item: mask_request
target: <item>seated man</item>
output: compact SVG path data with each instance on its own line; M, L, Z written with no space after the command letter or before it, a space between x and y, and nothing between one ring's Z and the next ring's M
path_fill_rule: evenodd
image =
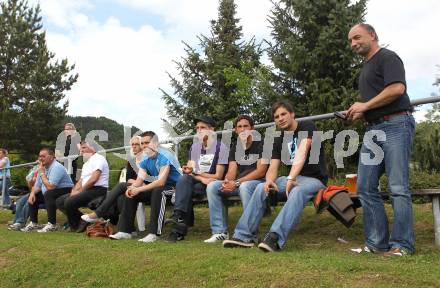
M119 217L119 213L120 211L117 204L122 195L124 195L128 187L134 183L137 178L137 172L139 164L143 156L141 145L141 138L143 134L140 136L136 136L132 137L130 141L132 157L129 160L126 165L126 182L121 182L116 185L106 196L104 200L100 205L94 212L87 214L82 215L81 218L85 221L90 223L94 223L100 218L111 219ZM117 222L117 218L116 221L110 220L116 224Z
M155 242L161 234L163 223L163 218L165 211L165 207L161 206L162 192L174 188L175 184L181 176L180 167L176 167L174 159L170 159L164 154L158 151L159 141L155 133L151 131L146 131L141 136L141 144L147 157L140 162L138 176L135 182L127 188L123 199L122 208L118 224L118 233L109 236L112 239L118 240L123 239L131 239L134 231L134 223L137 207L139 202L150 203L150 217L149 234L138 241L148 243Z
M67 217L70 231L82 232L86 229L87 223L83 221L82 223L80 222L82 213L78 210L81 207L86 207L89 202L99 197L105 196L107 192L109 179L109 167L105 157L97 153L95 148L90 144L84 141L82 141L80 145L80 152L83 157L85 163L83 165L81 173L81 177L72 189L70 194L63 195L56 200L56 205Z
M176 185L174 210L172 218L166 220L165 224L172 223L173 227L168 240L173 243L182 240L187 232L187 228L190 223L192 208L192 200L193 196L206 196L206 187L210 182L223 179L225 167L228 163L228 149L222 142L218 141L214 129L216 125L215 121L211 117L198 117L194 120L197 136L196 140L200 141L195 143L190 147L188 161L187 165L182 167L184 175L181 177Z
M39 159L38 176L34 185L29 195L28 199L30 223L20 231L27 232L38 229L38 210L40 204L44 203L47 211L48 223L41 229L37 232L47 232L57 230L56 219L56 199L65 194L70 193L73 183L64 166L55 160L55 154L53 150L48 148L42 148L39 153Z
M13 231L18 231L24 227L26 223L29 216L29 205L28 201L29 193L19 197L15 204L15 215L12 224L8 225L8 230ZM34 165L30 170L26 177L27 187L28 185L28 191L31 191L36 181L38 174L38 169L39 165Z
M234 123L236 135L238 135L237 142L232 145L229 155L229 161L228 170L224 181L217 180L208 184L207 189L207 195L209 206L210 221L212 232L212 237L204 241L206 243L213 243L224 240L229 238L228 231L227 215L224 215L225 211L223 203L223 198L239 194L243 205L243 210L245 209L257 185L264 182L264 177L267 171L268 165L262 163L261 158L263 150L262 141L254 141L252 133L254 126L252 118L246 115L239 115Z
M276 138L274 143L272 157L269 168L266 174L266 182L258 185L252 196L237 225L232 239L223 241L223 247L253 247L257 231L265 210L266 200L269 193L276 193L280 196L285 195L288 199L262 241L257 247L266 252L272 252L281 249L284 245L290 232L299 221L304 207L320 189L324 188L327 180L326 168L324 160L323 144L318 152L317 163L311 163L310 159L313 131L317 130L313 122L309 121L296 122L292 106L288 102L281 101L275 103L272 107L272 113L276 125L282 130L281 137ZM291 168L288 176L277 177L281 160Z

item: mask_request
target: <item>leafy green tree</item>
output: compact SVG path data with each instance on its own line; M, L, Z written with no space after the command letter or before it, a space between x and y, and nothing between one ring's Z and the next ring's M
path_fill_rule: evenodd
M45 38L45 33L42 29L42 20L39 6L30 7L26 1L20 0L9 0L0 2L0 138L0 146L21 151L33 158L41 143L49 141L55 141L57 135L62 128L62 121L68 106L68 101L62 102L65 96L64 92L70 89L77 80L77 75L71 73L75 66L68 66L67 58L56 62L55 55L48 50Z
M191 47L184 42L186 55L180 62L175 61L180 76L169 75L174 94L173 96L162 90L169 116L180 121L175 129L180 133L192 128L192 119L197 115L208 114L221 124L226 121L234 118L241 113L255 114L260 110L256 108L256 102L250 107L250 103L258 98L249 87L249 81L260 68L259 60L262 52L260 45L256 44L254 39L247 41L242 40L242 27L238 25L239 21L235 16L236 12L236 6L233 0L220 0L218 11L218 20L211 20L211 33L209 37L202 35L198 37L200 42L197 48Z
M359 98L356 86L361 59L351 51L347 39L347 35L352 25L362 22L366 9L366 0L361 0L351 5L351 0L326 0L318 1L296 0L282 0L275 2L269 19L272 29L273 42L268 50L269 56L278 72L277 81L284 98L288 98L293 103L297 116L306 116L345 110ZM337 133L344 128L341 121L321 121L317 124L323 130L333 130ZM336 171L332 158L333 152L329 148L327 152L329 167L332 173ZM353 166L357 161L355 156L351 161Z
M417 164L419 169L431 171L440 171L440 103L434 103L425 116L427 121L417 124L413 150L413 159ZM440 86L440 78L439 77L433 85Z

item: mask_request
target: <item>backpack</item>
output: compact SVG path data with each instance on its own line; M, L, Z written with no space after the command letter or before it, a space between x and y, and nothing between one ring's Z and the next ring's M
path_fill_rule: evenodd
M107 221L99 221L89 226L88 226L86 230L86 235L90 237L101 237L106 238L113 234L113 228L111 224Z

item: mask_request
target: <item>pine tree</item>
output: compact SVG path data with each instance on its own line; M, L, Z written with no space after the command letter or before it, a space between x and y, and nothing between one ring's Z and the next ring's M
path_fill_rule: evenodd
M62 121L68 106L68 101L63 102L65 91L70 89L77 79L77 75L71 73L75 66L68 66L67 58L60 61L54 61L55 55L48 50L46 43L39 6L30 7L26 1L18 0L8 0L0 3L0 114L0 147L6 147L23 152L29 156L35 157L41 143L55 140L62 127Z
M261 70L259 59L262 52L260 45L256 44L254 39L247 41L242 40L242 29L236 16L236 6L233 0L220 0L218 11L218 20L211 20L211 33L209 37L202 35L198 37L200 43L198 49L184 43L186 55L180 62L175 61L178 69L179 77L169 75L174 94L173 96L162 90L169 116L181 122L174 128L178 131L186 131L193 127L192 120L194 116L209 115L221 124L228 120L232 120L239 114L243 113L252 114L259 110L254 107L256 96L249 87L253 75ZM252 110L249 103L254 103Z
M326 0L318 1L296 0L281 0L275 3L269 18L272 29L272 34L274 41L268 50L269 56L278 72L277 81L284 98L288 98L294 105L296 114L300 116L307 116L345 110L360 97L356 88L357 78L361 61L351 50L347 39L347 35L352 25L362 22L365 11L365 0L358 1L352 5L350 0ZM335 134L344 128L341 121L319 121L318 125L321 130L335 130ZM335 172L334 162L330 159L333 154L330 148L327 154L330 171Z

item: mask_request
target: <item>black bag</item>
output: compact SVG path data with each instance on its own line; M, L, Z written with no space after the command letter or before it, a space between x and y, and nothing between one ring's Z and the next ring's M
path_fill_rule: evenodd
M8 194L11 196L20 196L28 194L30 192L28 187L23 185L19 185L15 186L11 186L8 190Z

